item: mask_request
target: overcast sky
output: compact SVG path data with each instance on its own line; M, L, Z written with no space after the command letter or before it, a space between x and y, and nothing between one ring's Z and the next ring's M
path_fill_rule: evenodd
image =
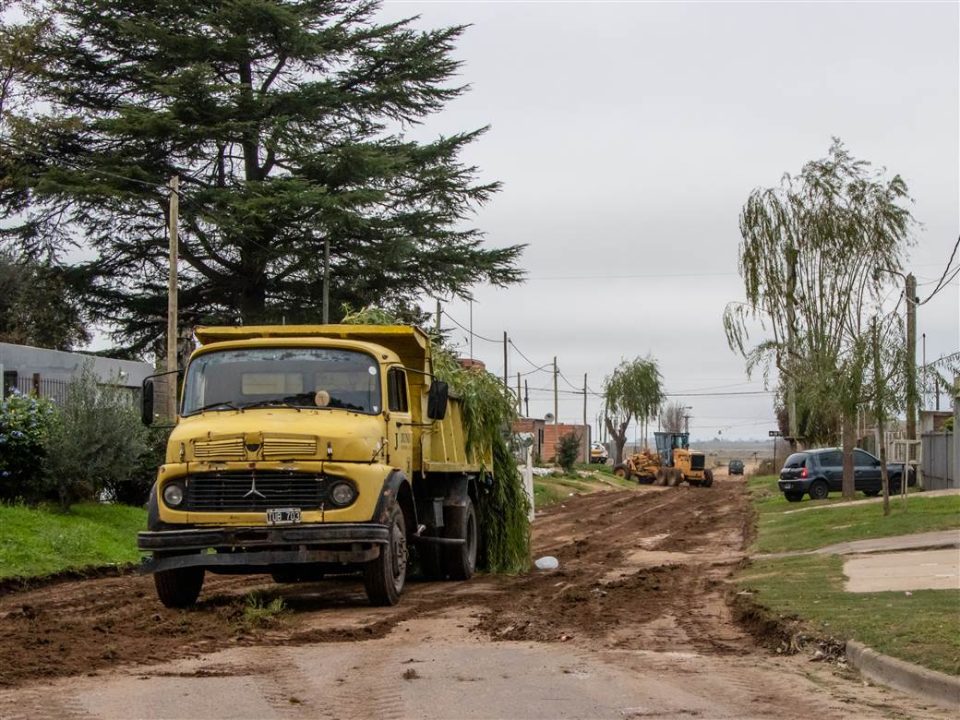
M658 361L669 393L763 391L763 377L746 378L743 360L728 349L720 320L726 302L744 298L737 267L739 211L752 188L777 184L781 175L827 153L832 136L839 136L853 155L904 176L915 202L913 213L921 223L908 262L925 298L944 268L960 228L958 81L960 20L957 3L866 3L412 2L386 0L383 20L419 15L422 28L471 23L456 52L472 90L415 132L422 138L490 125L490 132L464 154L464 160L481 168L484 179L501 179L505 188L474 219L493 245L530 244L522 260L528 281L507 290L476 288L473 321L475 354L496 374L503 371L502 333L513 339L507 366L513 383L533 366L557 361L569 383L598 391L620 359L651 355ZM690 407L692 437L755 438L774 428L771 395L689 396L677 397ZM928 360L960 349L960 290L956 282L918 310L918 333L926 333ZM550 372L525 374L530 387L530 415L541 417L554 408ZM583 399L561 378L560 422L580 422ZM469 304L454 300L443 307L458 323L469 326ZM595 424L602 401L588 397L588 420ZM468 351L466 335L445 317L444 324Z

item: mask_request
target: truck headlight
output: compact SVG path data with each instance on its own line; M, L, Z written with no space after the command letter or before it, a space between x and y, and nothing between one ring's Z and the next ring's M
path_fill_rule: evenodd
M334 505L341 507L347 506L354 502L357 496L357 491L351 483L341 481L336 483L331 487L330 494L331 500Z
M183 487L178 483L174 482L165 486L163 492L163 496L165 504L170 507L177 507L184 501L184 494Z

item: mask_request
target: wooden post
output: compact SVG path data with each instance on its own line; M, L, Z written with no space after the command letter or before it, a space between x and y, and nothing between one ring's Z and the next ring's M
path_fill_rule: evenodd
M177 370L178 342L178 279L177 275L178 255L178 218L179 178L175 174L169 181L170 192L169 201L169 266L168 289L167 346L166 368L169 373ZM167 417L172 420L177 417L177 378L175 374L167 375L167 387L166 410Z
M906 351L905 355L907 388L906 389L906 432L908 441L917 439L917 393L916 342L916 280L912 274L907 274L905 280L906 312Z
M558 376L557 357L554 355L553 362L554 409L554 425L558 425Z
M330 258L329 245L329 239L325 239L324 244L323 285L323 294L322 301L323 305L322 320L323 324L329 324L329 289L330 271L329 262Z

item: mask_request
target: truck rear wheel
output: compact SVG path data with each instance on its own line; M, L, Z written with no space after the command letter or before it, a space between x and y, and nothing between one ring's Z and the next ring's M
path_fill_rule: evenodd
M185 567L159 571L154 573L154 579L157 595L163 605L169 608L185 608L194 605L202 588L205 572L203 567Z
M446 536L450 538L464 539L465 543L460 545L446 546L442 547L443 568L445 573L453 580L466 580L471 578L476 568L478 541L478 526L476 512L472 500L468 496L463 513L453 522L447 530Z
M713 483L713 473L711 469L706 469L704 472L704 478L701 484L705 487L711 487Z
M405 520L401 509L395 502L391 507L388 514L389 542L381 547L379 557L364 564L363 577L365 589L371 604L379 606L391 606L397 604L405 584L408 554Z
M629 478L630 472L626 466L622 464L615 466L613 470L613 474L618 477L624 479Z

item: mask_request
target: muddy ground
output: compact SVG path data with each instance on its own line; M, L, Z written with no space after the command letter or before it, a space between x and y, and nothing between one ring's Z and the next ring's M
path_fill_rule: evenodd
M84 676L107 679L123 673L217 675L219 666L196 661L228 647L254 654L263 648L282 648L284 653L326 644L365 641L400 642L397 633L420 633L424 649L429 643L431 617L439 630L446 623L476 647L535 647L545 644L569 649L568 654L612 658L623 668L644 658L691 657L696 667L730 667L733 680L724 682L725 693L739 693L759 717L833 716L830 709L852 703L862 684L849 673L822 681L841 684L841 699L828 706L779 690L759 694L749 676L749 667L782 661L732 614L729 579L742 561L753 523L742 480L720 478L712 488L642 488L573 497L538 514L534 532L535 557L551 554L559 559L559 570L513 577L481 575L466 583L410 582L398 607L370 608L358 579L347 578L303 585L275 585L268 577L208 577L198 607L187 611L167 610L156 601L151 578L134 575L64 582L0 596L0 717L39 686L61 677ZM877 717L911 717L917 714L909 701L868 696L856 716L877 712ZM252 592L264 601L282 596L286 611L258 620L246 609ZM175 660L179 670L155 670Z

